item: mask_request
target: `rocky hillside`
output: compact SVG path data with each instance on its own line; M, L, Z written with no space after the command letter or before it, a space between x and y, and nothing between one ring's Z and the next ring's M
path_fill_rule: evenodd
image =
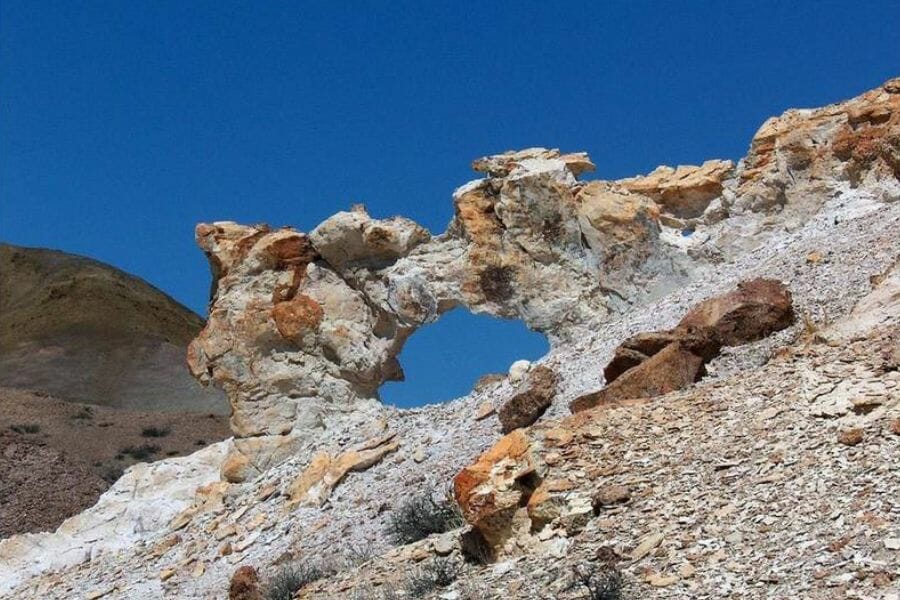
M454 192L455 219L436 237L406 218L374 219L360 207L334 215L310 233L222 222L197 226L197 237L213 268L216 286L209 320L187 354L194 375L228 392L235 438L185 457L132 467L94 507L72 517L54 534L16 536L0 543L0 592L16 598L437 598L849 598L896 599L900 591L900 378L900 80L892 80L856 98L820 109L792 110L761 125L744 159L670 168L619 181L584 181L579 177L593 167L587 154L534 149L483 158L473 165L483 176ZM522 320L551 339L549 355L446 404L402 411L377 402L380 383L403 376L397 354L415 329L455 306ZM289 591L273 595L279 580Z
M185 347L204 325L201 318L146 282L97 261L52 250L27 248L0 243L0 386L30 390L72 401L145 411L186 411L224 413L227 409L219 394L196 385L184 365Z

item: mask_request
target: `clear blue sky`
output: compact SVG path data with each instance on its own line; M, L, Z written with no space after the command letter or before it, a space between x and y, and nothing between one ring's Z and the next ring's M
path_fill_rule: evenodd
M209 279L206 262L191 240L195 222L226 219L310 228L335 211L362 201L376 217L403 213L439 233L451 216L450 192L473 177L469 161L487 153L534 145L589 151L604 179L646 172L659 164L696 163L712 157L740 158L761 121L790 107L817 106L855 95L900 73L900 2L468 2L301 2L36 1L2 0L0 7L0 239L18 244L49 247L92 256L145 278L199 312L204 312ZM541 350L520 331L504 331L488 349L503 360ZM430 391L434 380L407 384L415 395ZM434 362L444 356L437 342L426 344ZM464 343L449 328L447 344Z

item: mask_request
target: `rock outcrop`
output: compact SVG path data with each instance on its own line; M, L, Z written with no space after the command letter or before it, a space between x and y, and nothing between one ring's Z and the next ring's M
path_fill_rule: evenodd
M311 234L222 223L199 230L217 280L209 326L190 350L195 373L230 390L239 436L193 473L171 472L196 487L179 489L177 508L160 497L139 534L128 515L103 522L83 517L66 531L40 538L19 537L0 543L0 587L14 598L223 598L237 566L254 565L262 581L296 561L336 558L361 547L376 555L305 586L295 598L322 600L397 594L410 597L407 580L444 560L460 569L459 579L433 596L573 597L572 568L613 558L633 595L640 598L737 597L880 597L896 583L900 536L895 519L900 420L895 263L900 252L900 202L890 202L896 181L883 150L852 180L832 151L835 131L820 123L807 130L815 150L809 169L772 167L768 181L782 180L783 204L758 202L740 190L749 159L720 174L721 191L698 216L675 215L673 206L699 211L707 199L656 200L652 186L636 193L615 182L578 182L577 175L590 167L587 157L534 149L476 161L485 178L456 191L456 217L447 232L433 238L403 219L374 220L359 209L337 215ZM395 351L416 327L456 305L524 320L553 340L549 355L457 400L407 411L378 407L377 384L383 378L400 376ZM737 303L702 304L693 328L671 329L702 300L728 294L738 282L758 277L785 282L805 323L719 354L714 375L657 400L631 398L566 416L567 402L602 385L602 364L629 351L611 385L627 379L670 347L703 359L729 335L760 336L781 320L764 315L762 333L749 334ZM438 489L450 481L468 526L391 548L384 529L412 492ZM500 437L496 420L485 418L513 398L541 366L557 374L554 400L537 421ZM893 82L845 104L801 113L802 121L828 113L839 125L850 122L850 108L889 103L900 85ZM884 142L894 133L892 115L856 126ZM778 164L789 150L776 138L772 158ZM159 479L153 494L168 495L170 481ZM463 561L463 555L499 563L487 567ZM146 508L146 488L130 500ZM189 459L157 462L159 470ZM324 424L328 435L307 435ZM117 546L121 526L128 548Z
M378 390L382 382L404 379L398 356L406 340L419 327L455 307L521 320L559 345L578 336L582 330L670 291L690 278L695 271L765 243L781 225L793 227L811 217L827 199L842 190L860 189L876 201L900 198L897 164L900 99L894 80L853 100L821 109L794 111L766 122L754 138L748 156L737 164L713 159L700 166L660 167L651 174L617 181L579 181L579 176L594 167L587 155L535 148L481 158L472 167L486 176L458 188L453 196L455 216L444 233L434 236L408 218L373 219L361 205L332 216L309 233L222 222L197 226L197 241L209 258L214 279L208 324L189 348L188 359L193 375L224 388L232 404L231 428L239 438L289 436L288 445L326 427L335 418L370 420L380 409ZM689 368L679 375L685 381L692 378Z

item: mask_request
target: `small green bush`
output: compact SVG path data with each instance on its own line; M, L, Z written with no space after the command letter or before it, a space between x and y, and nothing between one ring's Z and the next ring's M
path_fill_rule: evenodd
M420 567L409 579L406 589L409 596L415 598L421 597L436 589L448 587L459 577L461 568L458 562L451 559L437 557Z
M137 460L145 460L156 454L160 451L160 447L152 444L145 444L138 446L128 446L120 450L119 456L128 455Z
M143 429L141 435L144 437L160 438L168 436L171 432L170 428L166 427L159 427L151 426Z
M464 525L464 520L457 505L451 500L435 501L430 493L412 497L388 516L387 532L392 541L400 545L416 542L433 534L443 533Z
M297 592L305 586L313 582L335 574L338 570L332 565L324 562L302 561L281 567L267 582L264 588L264 594L265 600L292 600Z
M21 434L37 434L40 430L40 426L36 424L22 424L18 425L14 425L10 426L10 429L15 432Z

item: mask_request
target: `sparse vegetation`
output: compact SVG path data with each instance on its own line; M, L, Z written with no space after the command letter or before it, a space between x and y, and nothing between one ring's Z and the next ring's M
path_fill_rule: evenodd
M418 568L414 574L410 576L406 589L408 596L415 598L421 597L436 589L446 587L452 584L459 576L461 568L457 561L447 558L436 557Z
M337 570L332 564L323 562L303 561L281 567L267 582L264 589L265 600L292 600L297 592L305 586L320 579L333 575Z
M114 464L104 466L100 475L102 479L111 485L114 483L123 475L124 471L122 467Z
M514 292L512 284L514 279L514 272L511 266L493 265L488 265L479 275L479 281L481 289L486 299L490 301L499 302L505 301L512 297Z
M166 427L161 427L151 426L143 429L141 435L144 437L160 438L168 436L171 432L170 428Z
M160 447L156 445L148 444L137 446L128 446L121 449L118 457L123 457L127 455L137 460L146 460L160 451Z
M21 434L37 434L40 430L40 426L36 424L21 424L10 426L10 429L15 432Z
M601 562L597 563L581 563L572 568L573 581L569 589L580 588L587 592L587 600L624 600L624 579L618 568L610 562Z
M443 533L462 526L464 521L457 505L450 498L440 501L435 501L430 493L412 497L388 516L387 532L392 541L400 545L412 543L425 538L432 534Z
M72 415L71 418L74 420L89 420L94 418L93 408L89 406L82 406L80 410Z

